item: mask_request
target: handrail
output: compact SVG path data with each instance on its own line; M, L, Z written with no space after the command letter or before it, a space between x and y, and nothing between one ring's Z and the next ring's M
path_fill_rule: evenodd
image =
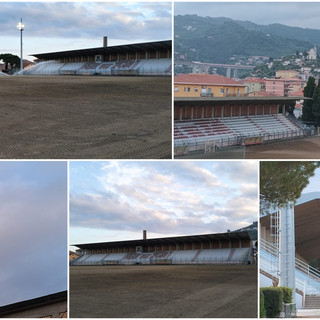
M320 272L303 261L301 259L295 258L296 268L295 266L296 284L296 288L308 294L316 293L320 294ZM279 251L276 246L270 243L263 239L260 239L260 267L274 276L278 278L279 269L278 268L278 261Z

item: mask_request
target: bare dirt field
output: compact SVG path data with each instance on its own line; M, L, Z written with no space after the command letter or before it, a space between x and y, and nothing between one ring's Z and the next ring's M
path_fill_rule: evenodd
M171 77L137 77L43 76L12 76L0 78L0 158L49 159L94 159L167 158L171 158Z
M320 136L313 136L311 137L303 138L295 140L290 140L259 145L247 146L244 151L244 147L232 147L229 149L231 150L205 154L199 154L180 157L176 158L201 159L244 159L242 158L251 159L320 159Z
M75 266L70 268L70 316L78 318L84 317L89 318L101 317L106 318L240 318L257 318L257 267L253 265L180 265L152 266Z

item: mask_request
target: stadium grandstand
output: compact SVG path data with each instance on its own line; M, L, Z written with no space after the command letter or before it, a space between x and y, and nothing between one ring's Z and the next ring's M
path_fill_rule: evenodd
M171 75L172 71L172 40L113 46L107 46L107 37L103 37L103 47L66 51L35 54L32 55L38 59L35 65L22 71L24 75L123 75L130 76L145 75L149 76L156 75Z
M316 269L309 265L311 262L320 259L319 235L320 223L319 215L320 205L320 192L310 192L302 195L297 201L295 205L287 209L270 209L266 212L262 212L260 216L260 237L259 248L260 270L260 286L274 286L283 285L294 288L296 293L294 299L298 311L307 312L309 308L313 310L318 309L317 318L320 314L320 272ZM290 251L294 253L291 258ZM312 313L312 318L316 314Z
M143 239L136 240L83 244L74 245L82 250L82 255L69 263L72 265L124 265L149 264L244 264L253 263L254 259L253 255L255 242L249 231L245 231L186 236L159 238L147 239L146 234L145 230L143 234Z
M206 152L206 151L213 152L220 148L229 146L261 144L270 141L290 139L312 135L316 133L314 129L307 126L292 116L288 112L288 107L295 104L296 100L301 99L301 97L259 97L237 96L225 96L221 97L176 97L174 100L174 144L176 156L182 155L197 151Z

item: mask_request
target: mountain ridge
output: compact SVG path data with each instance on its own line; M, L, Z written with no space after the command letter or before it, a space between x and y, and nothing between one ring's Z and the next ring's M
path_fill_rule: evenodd
M315 44L320 46L320 30L296 27L292 27L276 23L265 25L261 25L248 21L234 20L230 18L222 17L215 18L209 17L203 17L196 15L177 15L175 18L175 58L178 59L182 54L187 61L197 60L206 62L229 63L232 56L266 56L276 58L295 53L296 51L303 52L312 48Z

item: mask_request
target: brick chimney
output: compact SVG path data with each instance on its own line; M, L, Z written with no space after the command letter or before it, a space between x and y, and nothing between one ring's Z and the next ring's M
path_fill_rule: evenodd
M107 47L107 38L105 35L103 38L103 47Z
M147 230L143 230L143 240L146 240L147 238Z

